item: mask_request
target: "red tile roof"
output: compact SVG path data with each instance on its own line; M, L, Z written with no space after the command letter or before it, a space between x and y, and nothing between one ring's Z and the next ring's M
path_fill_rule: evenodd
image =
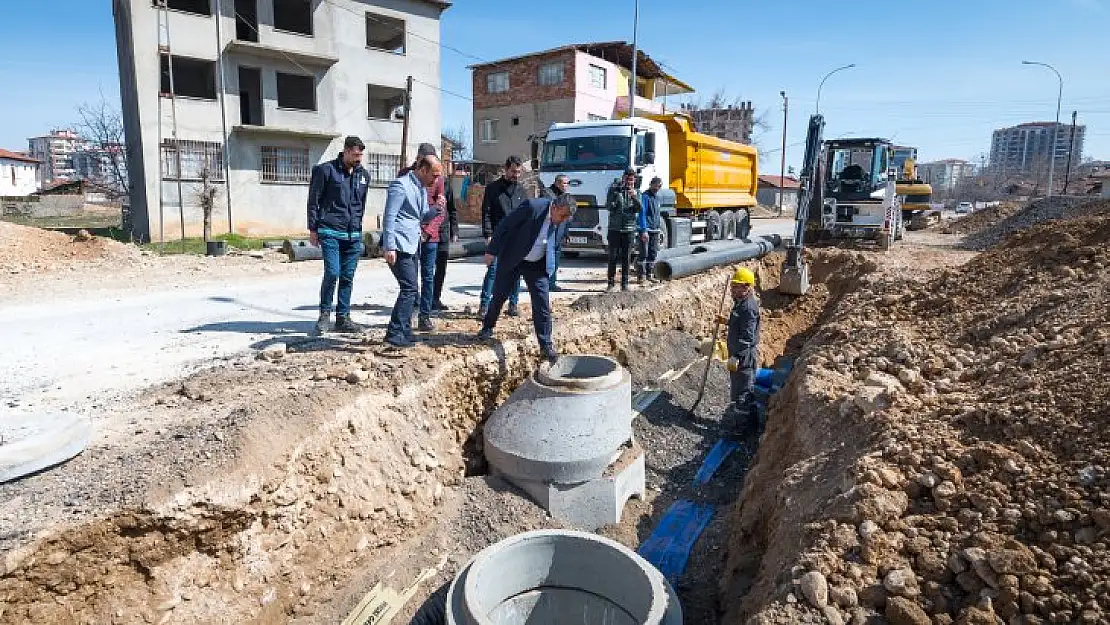
M761 183L776 187L776 188L795 189L800 188L800 183L796 178L789 176L783 177L775 175L760 175L759 180Z
M21 153L14 152L0 148L0 159L14 160L31 163L40 164L41 161Z

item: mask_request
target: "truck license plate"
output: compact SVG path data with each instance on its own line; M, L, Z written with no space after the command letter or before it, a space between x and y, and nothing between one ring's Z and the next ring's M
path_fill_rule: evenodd
M586 245L588 241L588 237L578 236L569 236L568 239L569 243L573 245Z

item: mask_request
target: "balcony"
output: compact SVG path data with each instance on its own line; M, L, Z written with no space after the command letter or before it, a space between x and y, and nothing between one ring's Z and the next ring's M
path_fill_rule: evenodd
M267 43L261 43L236 39L229 42L224 49L224 53L232 53L247 56L284 61L290 61L307 67L311 66L329 68L339 61L338 57L304 50L296 50Z
M296 139L329 141L340 136L342 133L307 128L273 125L252 125L242 124L232 126L232 132L241 135L247 135L294 138Z
M635 114L662 114L665 112L662 103L644 97L636 96L634 104L635 106ZM619 114L629 115L629 96L618 96L616 100L616 110Z

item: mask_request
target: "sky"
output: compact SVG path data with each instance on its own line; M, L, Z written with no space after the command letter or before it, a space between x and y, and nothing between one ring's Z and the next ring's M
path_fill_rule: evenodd
M744 0L640 0L639 46L666 69L705 96L723 90L727 97L751 100L767 127L755 137L764 154L763 171L777 172L782 129L782 90L789 98L787 166L798 167L809 114L813 112L818 84L828 71L854 62L857 66L830 77L822 90L821 111L826 117L826 136L881 136L919 148L921 161L958 157L978 162L989 149L991 129L1029 121L1050 121L1055 117L1057 81L1050 69L1021 65L1023 59L1053 64L1065 78L1061 120L1069 122L1073 109L1087 129L1085 156L1110 160L1110 0L940 0L913 4L860 0L850 3L815 0L772 2ZM119 99L118 74L110 0L55 0L51 2L0 0L5 16L0 25L0 148L26 150L26 138L74 123L80 103ZM634 0L457 0L442 18L442 106L445 131L471 124L469 65L573 43L632 39Z

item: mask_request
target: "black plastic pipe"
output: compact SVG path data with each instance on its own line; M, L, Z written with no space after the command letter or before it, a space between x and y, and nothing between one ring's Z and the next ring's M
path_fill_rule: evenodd
M715 246L702 252L673 257L657 262L655 269L656 274L660 279L669 280L693 275L721 265L729 264L761 257L772 251L781 244L781 238L777 234L763 237L754 237L748 242L738 240L732 245Z

